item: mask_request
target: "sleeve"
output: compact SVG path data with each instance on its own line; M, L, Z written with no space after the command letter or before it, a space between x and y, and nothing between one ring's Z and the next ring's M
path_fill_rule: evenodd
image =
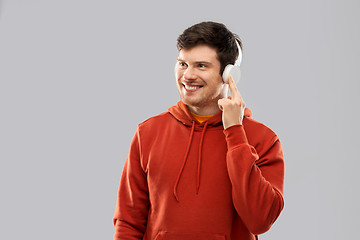
M268 138L264 138L263 147L259 148L259 153L248 142L243 125L234 125L224 130L225 135L228 147L227 158L227 168L232 187L233 204L238 214L251 233L258 235L268 231L280 214L284 206L283 193L285 168L282 147L279 138L274 134Z
M125 163L120 181L113 222L115 229L114 240L129 240L142 239L146 229L149 204L148 189L146 174L141 164L141 160L139 134L138 129L132 140L128 156Z

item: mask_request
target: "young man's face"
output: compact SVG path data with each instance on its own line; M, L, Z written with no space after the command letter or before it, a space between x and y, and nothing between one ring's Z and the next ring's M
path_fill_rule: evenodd
M191 108L217 108L217 100L226 96L226 88L224 83L220 74L220 63L217 57L216 49L206 45L198 45L190 49L183 49L179 51L178 59L175 68L175 73L178 90L182 101Z

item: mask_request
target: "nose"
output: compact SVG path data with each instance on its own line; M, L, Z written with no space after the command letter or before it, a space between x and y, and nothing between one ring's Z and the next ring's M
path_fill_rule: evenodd
M196 79L196 77L195 70L190 66L188 67L187 67L185 71L183 73L183 79L186 80L192 80Z

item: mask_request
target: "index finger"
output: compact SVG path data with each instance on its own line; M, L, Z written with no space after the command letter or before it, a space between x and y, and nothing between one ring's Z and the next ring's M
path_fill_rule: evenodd
M229 76L229 84L231 95L231 96L239 98L240 96L240 94L238 90L234 80L233 80L232 76Z

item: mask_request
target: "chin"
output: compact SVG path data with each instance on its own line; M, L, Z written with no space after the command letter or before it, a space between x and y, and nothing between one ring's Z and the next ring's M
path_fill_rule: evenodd
M210 104L203 101L194 99L182 98L181 100L184 104L188 106L197 107L199 108L204 107Z

